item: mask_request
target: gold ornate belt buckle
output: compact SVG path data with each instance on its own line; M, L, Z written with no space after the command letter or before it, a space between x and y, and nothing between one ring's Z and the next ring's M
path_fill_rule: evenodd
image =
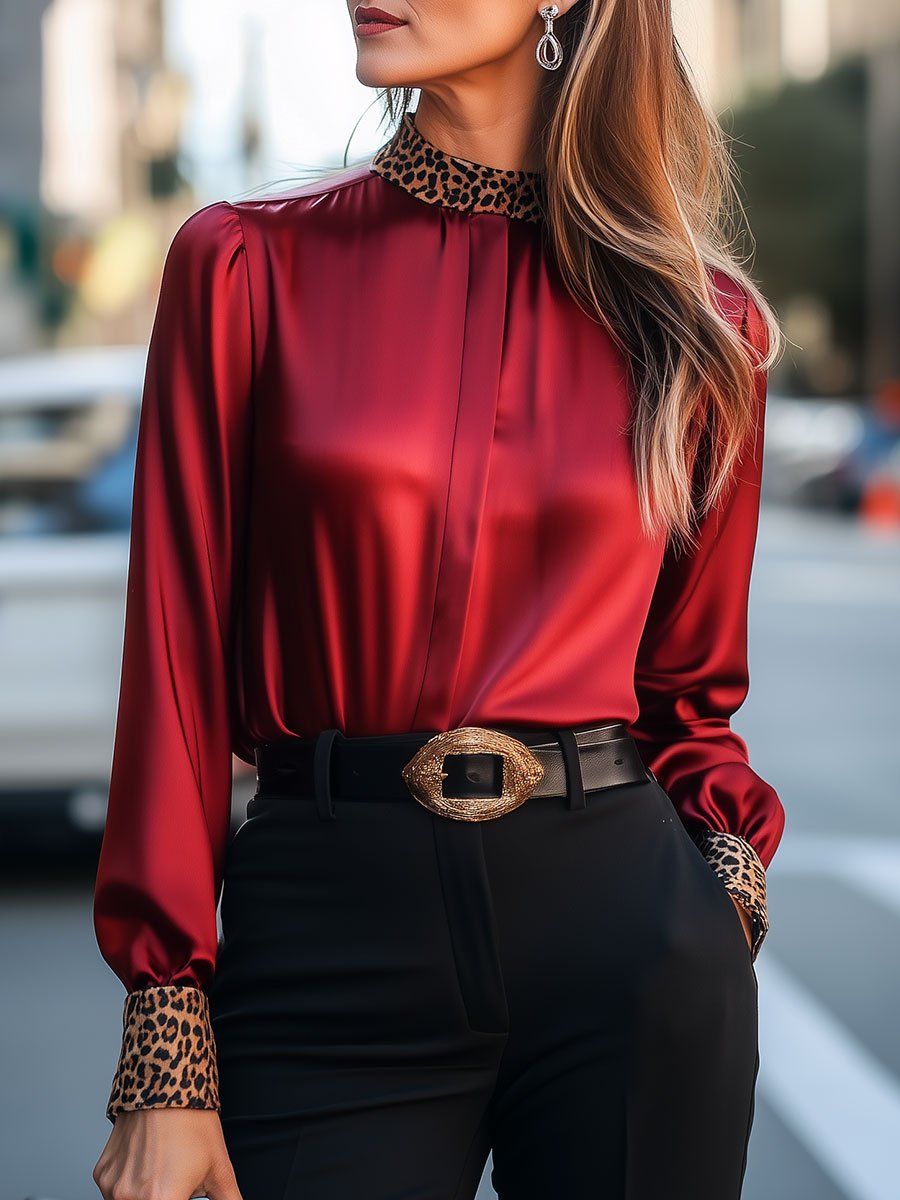
M462 820L477 821L495 818L518 807L531 795L545 773L542 764L525 744L510 736L495 730L473 726L464 726L439 733L429 739L404 766L401 773L404 781L415 799L425 807L438 814ZM444 758L452 753L489 753L499 755L503 758L501 795L494 797L452 797L443 795Z

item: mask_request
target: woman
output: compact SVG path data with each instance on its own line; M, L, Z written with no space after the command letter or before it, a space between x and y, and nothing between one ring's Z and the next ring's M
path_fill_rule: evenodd
M730 175L718 128L695 96L660 0L565 0L539 12L525 0L389 0L388 12L351 6L361 81L382 88L399 126L371 160L281 195L207 205L181 225L168 253L150 346L140 431L121 690L107 824L94 897L99 949L127 988L121 1055L106 1113L115 1126L93 1175L105 1197L320 1200L473 1197L489 1151L501 1199L730 1200L741 1193L758 1065L755 958L766 931L765 872L783 831L783 807L728 722L747 694L746 609L758 514L766 376L779 339L774 314L729 252L720 224ZM229 840L231 752L258 769L247 820Z

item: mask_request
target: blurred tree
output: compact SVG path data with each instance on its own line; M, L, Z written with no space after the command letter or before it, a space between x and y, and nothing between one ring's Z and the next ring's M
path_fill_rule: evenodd
M815 81L791 81L772 93L750 95L742 106L735 108L731 121L721 116L722 127L733 137L732 150L740 171L747 218L755 240L754 273L778 310L799 292L816 294L830 313L835 345L853 362L852 391L863 390L865 287L865 167L866 69L861 58L846 59Z

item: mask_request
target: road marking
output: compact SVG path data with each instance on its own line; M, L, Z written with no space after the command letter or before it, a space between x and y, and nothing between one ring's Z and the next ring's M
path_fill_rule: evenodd
M900 1086L893 1076L818 1003L816 999L771 958L760 956L756 965L760 988L760 1053L759 1091L777 1114L851 1200L896 1200L898 1152L900 1144Z

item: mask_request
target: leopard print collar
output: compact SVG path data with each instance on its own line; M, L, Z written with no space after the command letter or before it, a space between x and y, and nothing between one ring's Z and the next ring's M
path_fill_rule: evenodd
M406 112L393 137L377 151L370 164L373 171L427 203L454 208L471 213L493 213L534 222L543 220L541 201L543 176L541 172L491 167L455 156L428 141L415 126L415 112Z

